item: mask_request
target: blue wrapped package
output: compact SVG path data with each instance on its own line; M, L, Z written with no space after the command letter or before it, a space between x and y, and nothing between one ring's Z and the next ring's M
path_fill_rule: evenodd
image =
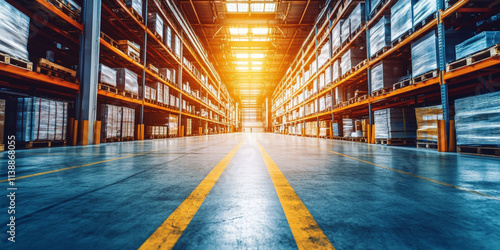
M433 31L416 41L411 44L412 68L412 72L413 78L433 70L437 69L437 42L436 35L434 31Z
M395 82L401 77L403 70L401 66L397 61L384 59L380 62L376 64L370 69L371 73L371 92L373 92L386 87L392 87Z
M412 0L399 0L391 9L391 41L395 40L411 29L413 27L412 18Z
M416 25L424 20L429 16L437 11L437 1L435 0L419 0L414 4L413 9L413 25Z
M374 12L376 8L382 1L383 0L372 0L368 1L370 2L370 14L374 14Z
M345 20L344 21L341 28L341 43L344 43L350 36L350 22L349 18Z
M355 33L361 26L365 24L366 19L365 12L365 3L361 2L363 3L359 3L351 13L349 17L350 23L350 31L352 35L355 35Z
M492 46L500 43L500 31L485 31L455 46L456 52L456 59L459 59L475 53L476 52L483 50Z
M370 38L369 43L370 41L370 55L371 57L381 50L385 47L390 46L391 41L390 32L390 21L388 16L383 16L379 22L375 24L372 28L369 29Z
M487 145L492 145L500 147L500 91L492 93L464 98L455 100L455 122L457 145L474 145L478 146Z
M344 21L342 18L334 27L332 30L332 50L333 52L338 48L341 46L341 28L344 22Z
M375 137L377 139L399 139L416 138L416 132L417 128L416 121L415 112L413 108L388 108L374 111Z
M341 68L341 75L343 75L353 68L365 59L366 59L366 53L365 51L361 49L351 48L343 54L341 60L340 64Z
M28 54L27 47L29 32L29 25L30 21L29 17L24 14L9 4L4 0L0 0L0 20L2 20L0 23L0 33L2 34L0 37L0 52L8 54L19 59L28 60Z
M127 7L134 9L137 13L139 15L142 17L142 4L143 6L142 0L125 0L125 3Z

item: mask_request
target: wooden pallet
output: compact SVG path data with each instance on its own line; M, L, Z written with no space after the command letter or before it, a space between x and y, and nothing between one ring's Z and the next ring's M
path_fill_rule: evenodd
M435 13L433 13L422 21L418 23L414 24L413 29L412 27L412 32L414 32L420 29L430 22L435 19L437 14Z
M348 100L349 105L352 104L356 103L357 102L357 98L355 97L352 98Z
M134 99L139 99L138 94L134 93L133 93L129 91L122 90L121 92L120 90L120 94L126 97L128 97Z
M393 90L395 90L406 87L410 85L411 85L412 82L411 79L407 79L405 80L404 80L394 84L393 86Z
M356 65L354 68L354 72L359 70L359 69L363 67L367 64L368 60L366 59Z
M438 145L437 146L437 142L421 141L417 141L416 145L418 149L419 148L436 149L437 149Z
M71 5L70 1L65 3L65 2L58 0L48 0L46 1L50 3L74 20L78 22L81 22L81 10L80 10L75 6Z
M157 74L158 75L159 75L159 71L157 67L156 67L150 63L148 65L148 69L153 72Z
M357 30L351 31L351 37L356 37L357 34L363 29L365 25L359 25L361 26L356 29Z
M448 72L456 70L466 66L469 66L479 62L490 58L495 57L500 55L500 44L496 45L476 53L448 64L446 68L447 73Z
M372 15L376 15L382 8L386 3L390 1L391 0L383 0L381 1L375 6L373 8L374 11L371 12L370 17L371 19L372 17Z
M386 87L381 89L380 89L372 92L372 96L376 97L382 95L389 93L392 91L392 87Z
M361 102L366 100L370 97L367 95L362 95L364 96L357 97L357 102Z
M78 81L76 78L76 77L69 76L66 74L56 71L42 67L37 66L36 68L36 72L52 77L61 79L65 81L74 83L78 83Z
M106 91L111 93L118 94L119 92L117 88L113 86L108 85L103 83L99 83L98 85L98 89Z
M500 157L500 147L488 146L457 146L457 152L467 154L479 155L490 156Z
M119 49L119 46L117 42L113 39L107 35L105 33L101 32L101 38L112 46Z
M401 42L413 33L413 29L412 31L411 29L407 31L393 41L391 43L391 47L393 47L400 43Z
M371 60L372 58L372 60L379 57L386 52L389 48L390 47L383 47L383 48L370 57Z
M130 12L132 13L133 17L135 17L138 21L142 23L143 22L143 18L141 14L140 16L140 13L139 13L134 9L131 7L127 7Z
M430 79L434 78L438 76L438 70L435 70L425 73L413 78L412 80L412 84L416 84L427 80Z
M16 145L20 147L21 148L29 149L36 148L49 147L62 146L66 146L66 140L61 140L59 141L41 141L21 142L16 142Z
M33 70L33 63L29 61L24 60L13 57L10 55L4 53L0 53L0 62L6 64L21 68L31 71Z
M52 62L44 58L40 58L38 61L37 65L44 68L49 69L53 71L68 75L72 77L76 77L76 71L62 66Z
M101 138L101 143L114 142L118 142L122 141L122 138L118 137L113 137L115 138Z
M415 139L375 139L375 143L377 144L386 145L394 145L392 146L401 145L414 145L415 143Z
M132 141L136 139L133 137L123 137L122 136L121 141Z

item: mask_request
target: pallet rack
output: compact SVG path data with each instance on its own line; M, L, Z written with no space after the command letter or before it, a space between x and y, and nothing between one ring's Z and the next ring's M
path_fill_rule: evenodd
M318 70L308 79L304 79L304 73L311 65L317 61L320 48L332 35L332 31L339 20L347 17L356 5L365 1L342 0L328 3L328 8L320 14L315 25L289 69L273 93L272 113L274 130L283 133L288 133L286 126L301 124L303 128L306 122L317 121L329 121L342 120L342 117L359 118L369 118L370 130L373 126L373 111L391 107L399 107L407 105L420 105L434 103L442 105L445 123L443 147L441 151L454 151L452 134L450 136L450 128L454 124L450 120L450 103L452 99L469 95L479 85L485 83L478 83L478 79L485 76L498 77L500 62L497 47L491 48L486 52L480 52L477 56L481 55L480 60L468 59L462 60L460 67L453 67L458 63L451 63L446 57L445 29L454 26L465 26L463 21L459 23L458 15L466 15L473 12L482 12L483 18L496 14L491 7L485 7L481 1L468 0L446 1L449 6L445 7L445 1L437 0L437 12L418 25L395 41L371 59L367 51L367 59L360 63L346 74L335 81L328 83L325 88L320 89L314 83L344 52L353 47L369 47L369 29L398 1L394 0L383 0L371 16L369 4L365 4L365 13L366 23L359 28L348 40L335 51L331 51L328 61L322 66L315 65ZM371 93L370 69L384 58L399 57L408 57L409 45L427 33L432 31L436 32L439 44L438 49L438 70L396 83L392 88L385 88L375 93ZM300 107L311 104L319 105L319 99L329 94L332 99L332 108L294 119L289 119L294 111L298 111ZM368 90L368 95L352 98L336 105L334 95L335 88L346 88L357 87L363 90ZM293 103L295 98L304 90L313 88L313 95L299 103ZM304 84L293 89L296 79L302 77ZM368 143L376 143L373 138L368 138ZM374 137L373 132L369 130L369 134Z
M136 108L136 133L136 139L144 139L144 122L143 117L145 112L153 112L163 116L174 114L179 116L179 128L185 126L187 117L204 130L192 129L201 134L207 134L208 130L228 132L237 127L236 114L236 104L221 81L216 70L208 60L207 54L195 36L191 28L172 1L144 0L141 14L127 7L123 0L103 0L100 6L101 1L89 2L80 0L74 1L82 7L81 21L74 17L74 13L69 11L67 7L59 8L46 0L24 1L7 0L7 2L28 16L33 24L29 35L42 37L40 43L55 42L63 44L69 48L68 57L72 60L66 64L78 66L78 82L73 82L4 63L0 63L0 74L7 77L0 84L20 94L33 93L52 96L70 101L85 102L82 92L87 91L88 85L93 83L99 104L114 104ZM145 101L143 92L139 91L139 95L128 94L104 88L93 79L85 79L86 70L97 67L96 62L131 70L137 74L140 88L150 83L159 82L169 87L169 91L179 99L179 108ZM147 25L147 17L150 12L158 13L171 30L180 40L180 56L176 55ZM90 37L93 33L99 36L99 54L97 60L89 64L84 62L88 56L83 49L86 37ZM116 42L119 38L136 42L141 48L140 58L132 57L118 48ZM93 140L93 119L88 119L89 129L79 126L79 143L84 145L88 143L99 143L99 140ZM150 63L176 69L178 78L171 82L153 70ZM202 82L181 58L185 58L207 77L207 84ZM199 112L189 112L182 108L183 101L188 101ZM191 89L199 91L199 97L189 93L181 87L188 81ZM76 106L75 116L89 111ZM92 15L99 16L99 25L92 25ZM29 52L38 55L42 53L29 45ZM202 108L214 116L202 116L200 111ZM209 91L208 84L214 87L215 91ZM184 136L184 131L179 129L179 136ZM92 26L92 30L83 28ZM70 140L73 146L77 143ZM40 50L47 49L43 45Z

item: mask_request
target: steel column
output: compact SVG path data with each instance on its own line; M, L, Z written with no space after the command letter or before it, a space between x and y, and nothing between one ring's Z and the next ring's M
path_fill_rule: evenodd
M145 29L144 32L143 44L141 46L141 59L143 63L142 77L141 86L142 86L141 90L141 94L140 98L144 101L145 95L146 71L146 67L147 63L146 61L147 57L147 32ZM143 18L143 23L147 28L148 10L148 1L144 1L143 4L142 14ZM142 102L140 110L139 124L144 124L144 102Z
M444 80L442 72L446 71L446 49L444 24L441 19L441 12L444 8L444 4L443 0L438 0L438 9L437 13L438 17L438 56L438 62L440 77L440 83L441 101L443 116L444 121L445 119L446 139L446 150L449 146L450 136L449 132L450 128L449 101L449 95L448 86Z

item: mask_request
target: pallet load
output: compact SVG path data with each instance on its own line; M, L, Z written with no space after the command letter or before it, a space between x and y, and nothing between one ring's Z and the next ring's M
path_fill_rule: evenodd
M456 59L460 59L490 47L497 44L500 44L500 31L485 31L455 46L456 52Z
M382 16L382 18L372 27L369 30L370 37L369 38L370 57L372 57L384 48L390 46L391 42L390 24L390 20L388 16Z
M428 17L436 13L437 9L437 0L418 0L413 6L413 23L414 27L422 22Z
M163 20L158 13L154 12L150 12L149 14L148 12L148 20L147 18L148 23L148 27L158 39L159 38L162 42L163 38L164 29L163 24Z
M118 89L138 95L138 88L139 90L138 81L138 75L128 69L124 68L115 68L115 69L117 73L117 87Z
M175 55L179 58L181 58L181 42L178 36L175 33L174 38L174 48L173 50Z
M178 117L177 115L169 114L169 128L168 135L172 137L178 135Z
M16 137L16 140L23 142L36 142L59 141L66 141L66 135L68 115L68 103L63 101L58 101L44 98L32 97L28 97L26 98L18 98L17 103Z
M333 136L338 137L339 137L339 128L338 123L334 123L336 122L332 123L332 132Z
M341 45L346 41L349 39L351 33L350 28L350 21L348 17L347 20L346 18L342 24L341 29Z
M434 30L411 44L412 71L413 77L416 77L429 72L437 69L437 39Z
M355 8L352 12L349 17L350 23L350 31L352 36L354 36L356 32L360 30L362 26L366 23L365 7L365 3L361 1Z
M373 93L383 89L390 88L392 89L394 83L396 83L399 78L402 74L403 70L398 62L394 60L389 60L383 59L372 67L370 70L371 74L371 92Z
M387 140L390 139L416 139L416 122L415 113L414 109L410 108L388 108L374 111L375 137L377 139Z
M129 139L134 138L135 117L135 109L128 108L126 107L122 107L121 131L121 138L125 139Z
M166 48L172 49L172 33L171 29L168 25L164 25L164 44L168 47Z
M142 4L143 6L142 0L125 0L126 7L133 9L136 13L138 15L142 17Z
M186 135L188 136L192 135L192 119L188 118L186 120Z
M168 126L146 126L146 137L150 139L160 138L164 138L168 137Z
M351 137L356 138L361 138L363 137L362 122L361 120L354 120L354 132L352 132Z
M345 74L353 68L364 60L366 59L366 54L364 50L355 48L351 48L345 52L342 56L340 64L341 70L341 75Z
M351 137L353 132L354 132L354 124L353 119L347 118L343 118L342 123L343 121L343 137Z
M98 82L101 84L106 84L113 87L117 87L117 71L102 64L100 64L99 67L99 71Z
M139 63L141 61L140 58L140 50L141 52L140 45L132 41L126 40L119 40L115 43L117 43L119 49L123 52L129 57L133 59L135 61Z
M319 68L323 66L330 58L330 51L331 47L330 44L330 40L327 39L327 41L323 46L320 51L320 53L318 57L317 63Z
M375 14L377 13L374 13L378 6L382 1L383 0L370 0L369 3L370 3L369 8L370 6L370 16L374 15Z
M412 29L413 25L412 18L412 0L399 0L391 9L391 21L390 19L391 26L391 41L394 41Z
M1 62L20 66L32 71L32 67L27 67L29 63L28 58L28 52L27 48L29 33L30 18L9 4L4 0L0 0L0 21L0 33L2 34L0 37L0 52L7 54L0 56ZM23 60L19 62L15 59ZM21 65L16 64L20 63Z
M332 66L329 66L325 68L324 76L325 82L325 86L328 86L332 81Z
M464 98L455 100L455 118L456 136L457 146L489 146L500 147L500 91L492 93Z
M155 84L156 88L156 98L157 102L163 104L164 102L164 94L163 90L164 84L160 82L158 82Z
M364 119L361 121L362 131L362 136L363 138L367 138L368 136L368 130L370 129L369 124L370 126L369 121L369 119Z
M438 139L438 128L437 121L443 119L442 112L442 105L437 105L433 106L425 107L415 108L415 112L417 124L417 140L423 142L428 142L437 143Z
M113 105L106 104L102 104L101 107L101 140L105 141L109 139L117 139L121 137L121 123L123 108Z
M334 82L338 79L340 78L340 72L341 72L340 68L340 64L338 59L334 61L332 65L332 82Z

